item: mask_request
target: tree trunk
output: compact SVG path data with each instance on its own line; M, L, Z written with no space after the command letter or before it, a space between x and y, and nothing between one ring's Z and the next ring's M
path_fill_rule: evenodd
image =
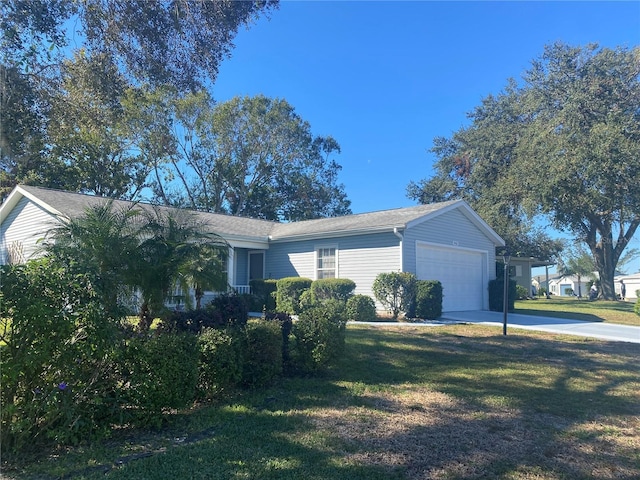
M611 230L607 232L599 232L605 234L601 236L600 240L596 242L595 229L592 235L587 239L587 243L590 248L594 258L594 262L600 278L600 298L607 300L616 300L615 289L614 285L615 267L618 259L614 259L614 251Z
M148 332L153 321L153 318L150 311L148 302L144 301L140 309L139 318L139 323L138 327L140 332L144 333Z

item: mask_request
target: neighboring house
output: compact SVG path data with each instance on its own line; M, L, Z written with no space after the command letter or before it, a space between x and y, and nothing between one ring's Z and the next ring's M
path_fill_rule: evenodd
M356 284L356 293L372 296L372 284L379 273L397 271L414 273L420 279L441 281L443 288L443 311L481 310L488 309L488 281L495 278L495 249L504 245L504 241L462 200L382 211L299 222L282 223L194 211L199 220L229 243L228 284L240 292L248 292L250 279L298 276L314 279L338 277L352 279ZM17 186L0 208L0 261L23 262L34 255L37 241L52 227L64 219L81 216L89 206L107 200L99 197L28 186ZM126 205L130 202L116 201L114 205Z
M532 279L532 268L536 267L549 266L553 265L554 263L546 261L542 261L532 257L510 257L510 269L511 279L516 281L517 284L528 290L530 296L535 297L541 285L539 281ZM546 287L546 279L544 284Z
M615 277L614 281L616 294L620 295L621 288L620 279L625 283L626 297L625 295L626 300L630 300L635 301L638 297L637 293L640 289L640 272L634 274L628 275L619 275Z
M588 297L589 291L588 285L591 280L590 276L581 276L579 283L577 275L564 275L549 280L549 291L552 295L563 296L578 296L579 292L583 297Z

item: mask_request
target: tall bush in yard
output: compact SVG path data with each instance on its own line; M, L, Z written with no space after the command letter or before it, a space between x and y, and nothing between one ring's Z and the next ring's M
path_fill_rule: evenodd
M376 278L373 284L373 292L377 300L391 312L395 320L401 312L405 312L408 317L415 317L415 291L416 279L415 275L405 272L392 272L390 273L380 273Z
M323 369L337 359L344 349L346 323L345 318L345 307L343 303L334 300L306 309L300 313L298 321L294 323L292 333L293 343L291 355L294 369L302 372L309 373Z
M276 310L283 313L294 314L299 313L301 309L300 304L300 296L311 287L312 281L311 279L299 277L285 277L277 281L276 300Z
M205 328L198 336L197 344L199 356L199 369L198 394L200 398L210 399L221 393L234 387L240 382L242 375L242 359L240 347L237 337L237 329L224 329Z
M17 266L3 266L0 275L0 332L2 364L0 398L2 406L0 410L1 426L0 438L3 451L18 451L24 448L37 446L43 442L74 443L107 434L112 415L117 409L116 389L117 381L114 375L114 356L119 344L119 319L105 314L114 310L105 307L87 275L75 274L49 258Z
M244 355L242 375L242 383L249 387L260 387L268 385L278 376L282 374L283 366L283 339L281 327L278 323L262 320L248 322L245 328L244 347L243 353Z
M443 292L442 285L439 281L431 280L433 281L420 280L416 282L416 317L432 320L439 318L442 314L442 308Z

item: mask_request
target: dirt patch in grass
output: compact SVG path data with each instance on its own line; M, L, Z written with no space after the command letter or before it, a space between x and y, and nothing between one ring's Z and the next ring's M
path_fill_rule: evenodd
M626 479L640 478L637 454L640 449L640 425L637 417L602 418L580 424L570 425L565 418L543 413L528 413L512 408L478 408L450 395L409 385L402 386L404 393L396 394L365 393L361 399L366 405L346 408L324 409L311 416L316 428L338 436L345 444L345 462L361 465L380 465L392 471L401 468L408 479L496 478L543 479L573 478Z

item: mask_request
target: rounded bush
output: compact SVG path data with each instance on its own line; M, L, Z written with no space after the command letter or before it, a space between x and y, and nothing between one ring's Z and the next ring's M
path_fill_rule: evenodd
M294 369L307 373L318 371L326 367L339 357L344 348L345 336L345 308L343 302L329 301L323 304L308 309L300 313L298 321L294 323L292 332L293 344L291 355Z
M376 319L376 312L375 303L372 298L366 295L357 294L347 300L345 314L348 321L372 321Z
M276 286L277 284L276 297L276 305L277 311L290 314L295 314L299 313L301 309L300 304L300 296L311 287L312 281L311 279L299 277L288 277L277 280Z
M353 295L356 285L352 280L340 278L328 278L326 279L318 279L313 282L310 289L313 303L323 302L327 300L336 300L345 302Z

